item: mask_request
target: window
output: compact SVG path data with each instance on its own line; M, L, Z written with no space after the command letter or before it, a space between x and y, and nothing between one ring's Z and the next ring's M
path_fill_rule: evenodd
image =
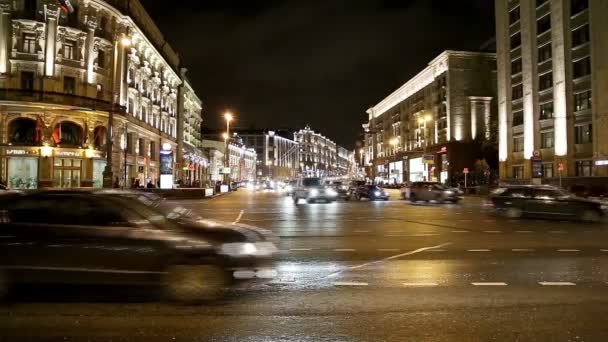
M517 100L522 98L523 96L523 88L522 84L521 84L514 86L512 89L512 100Z
M590 58L586 57L573 63L573 76L574 78L578 78L583 77L589 75L591 71Z
M553 178L554 176L554 167L553 163L543 163L542 166L542 170L543 178Z
M26 90L34 90L34 73L32 72L23 71L22 73L21 71L21 89Z
M546 61L552 58L552 46L551 44L547 44L538 48L538 62L541 63Z
M572 32L572 47L576 47L586 43L589 42L590 38L589 30L589 26L590 25L586 24L585 25L580 27L576 29Z
M541 140L541 148L553 148L554 146L554 132L553 130L545 132L541 132L540 136Z
M591 90L583 92L582 93L574 94L574 111L576 112L591 109Z
M513 140L513 152L522 152L524 149L524 137L522 136L518 137L514 137Z
M544 17L540 18L537 22L537 34L541 34L551 29L551 16L549 15L545 15Z
M73 77L64 76L64 93L69 94L74 94L75 92L75 78Z
M518 6L509 12L509 24L511 25L515 23L520 20L520 7Z
M139 140L138 138L138 149L137 154L140 156L145 156L145 143L144 139L140 138Z
M513 127L518 126L523 124L524 119L522 110L514 112L513 113Z
M131 114L135 113L134 112L134 102L133 98L129 98L128 101L128 112Z
M539 77L539 90L542 91L553 87L553 83L552 74L551 72L544 74Z
M524 174L523 170L523 166L514 166L513 169L513 178L518 179L523 179L523 174ZM514 193L514 197L525 197L525 196L522 192L521 196L515 196L515 194Z
M64 58L74 60L75 58L75 45L76 45L75 41L71 40L65 40L63 44L63 56Z
M578 160L580 161L576 161L575 165L576 171L576 176L581 177L590 177L592 174L592 161L590 160Z
M593 139L592 134L592 124L586 124L588 125L576 126L575 127L575 144L584 144L591 143Z
M511 36L510 40L510 44L511 50L512 50L520 46L521 44L521 34L519 33L514 34L516 35Z
M98 67L103 68L105 68L106 62L105 50L99 49L98 52L97 63Z
M34 19L36 15L37 7L37 0L26 0L24 4L24 10L27 15L27 19Z
M540 120L543 120L552 119L554 115L553 106L553 102L546 102L548 103L541 104L540 107Z
M588 0L572 0L571 3L571 15L573 16L585 10L589 7Z
M518 58L518 59L511 62L511 74L514 75L521 73L522 69L522 62L521 58Z
M23 41L22 50L25 53L29 53L33 54L36 53L36 35L33 33L24 33L22 37Z

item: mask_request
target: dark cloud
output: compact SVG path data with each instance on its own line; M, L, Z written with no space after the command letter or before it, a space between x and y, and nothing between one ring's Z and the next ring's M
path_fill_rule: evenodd
M238 125L245 127L299 127L307 123L344 145L352 146L368 107L376 103L420 70L434 57L446 49L476 49L493 35L493 0L443 0L297 1L250 1L245 3L220 1L183 1L175 6L165 1L150 0L143 2L171 44L180 54L189 72L189 77L205 104L204 121L210 127L218 127L220 113L228 107L238 114Z

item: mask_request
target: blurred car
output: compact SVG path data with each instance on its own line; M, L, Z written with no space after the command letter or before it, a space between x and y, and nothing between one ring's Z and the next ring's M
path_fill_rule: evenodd
M550 218L570 218L579 219L588 222L596 222L601 220L606 214L608 210L608 205L600 202L585 199L577 197L561 189L549 186L508 186L496 189L490 196L488 206L497 212L501 213L510 218L518 218L524 216L534 216Z
M371 201L380 200L388 200L390 196L388 193L381 188L375 185L363 185L354 190L353 196L355 200L359 200L363 198L367 198Z
M285 194L287 196L292 196L295 188L297 185L297 181L293 180L286 183L285 184L282 190Z
M329 186L335 190L337 194L337 198L342 199L348 199L349 195L348 189L348 185L344 184L343 182L337 181L333 181Z
M434 201L441 203L449 202L454 203L458 203L462 198L462 192L457 189L449 188L438 182L414 182L409 187L401 188L401 195L403 199L408 199L412 202L423 201L429 202Z
M42 191L25 194L21 193L0 197L0 229L3 233L0 248L0 291L21 284L94 284L113 285L151 285L160 286L167 298L175 301L194 302L221 297L227 287L238 279L272 277L271 258L277 250L274 237L269 231L247 225L226 223L197 217L187 210L149 194L108 190L104 191Z
M324 186L320 178L301 178L298 182L293 192L292 196L294 203L298 204L300 199L305 199L309 203L313 203L321 201L326 202L334 202L337 198L338 194L335 190L328 186Z
M366 181L362 180L352 180L348 186L348 191L347 189L348 194L348 198L352 198L354 195L354 194L359 187L366 185Z

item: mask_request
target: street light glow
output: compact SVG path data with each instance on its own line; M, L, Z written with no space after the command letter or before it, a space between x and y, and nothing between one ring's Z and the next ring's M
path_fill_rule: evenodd
M226 112L224 115L225 120L228 122L232 121L233 120L233 116L231 112Z
M122 46L127 47L131 46L132 43L130 38L125 36L121 40L121 44Z
M222 136L224 140L228 140L229 136L228 133L224 132L222 135Z

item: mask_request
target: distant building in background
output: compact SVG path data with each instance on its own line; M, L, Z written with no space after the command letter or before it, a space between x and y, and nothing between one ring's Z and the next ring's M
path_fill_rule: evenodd
M254 181L256 178L256 153L254 149L246 146L238 139L233 139L228 146L229 159L228 160L228 166L230 169L230 180L234 182L249 181ZM214 140L205 140L202 140L202 146L208 154L210 159L209 176L210 180L215 181L224 181L224 177L220 170L225 166L226 145L224 141Z
M270 179L285 180L297 178L299 175L299 144L290 138L293 134L284 130L271 130L267 129L253 130L245 130L237 129L235 131L244 144L255 149L257 156L257 177Z
M300 144L300 170L301 174L306 176L327 177L334 177L347 175L350 168L349 165L352 159L351 152L339 146L334 142L328 138L314 131L308 125L304 128L294 133L294 138L296 142Z
M465 168L473 169L476 160L485 159L490 166L498 167L495 152L496 136L496 59L493 53L445 51L429 63L427 67L379 103L368 110L369 121L362 126L365 130L364 146L361 157L367 167L367 174L377 182L397 183L428 180L459 182Z
M608 88L608 0L496 0L497 51L498 67L499 143L500 177L503 181L560 183L560 176L571 184L594 181L593 177L608 177ZM605 185L606 179L594 179Z

